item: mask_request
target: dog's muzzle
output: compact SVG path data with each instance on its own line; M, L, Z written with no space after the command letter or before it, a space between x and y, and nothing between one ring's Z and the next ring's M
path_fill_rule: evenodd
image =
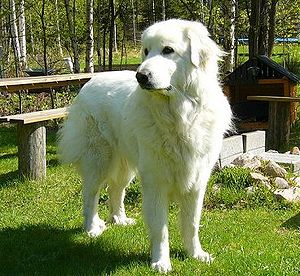
M171 86L163 88L158 88L153 85L151 73L150 72L145 74L140 72L137 72L136 74L136 78L138 82L142 89L151 90L166 90L168 91L172 89L172 87Z
M144 74L144 73L137 72L136 74L136 78L140 86L144 89L152 89L154 88L153 85L150 80L151 78L151 73Z

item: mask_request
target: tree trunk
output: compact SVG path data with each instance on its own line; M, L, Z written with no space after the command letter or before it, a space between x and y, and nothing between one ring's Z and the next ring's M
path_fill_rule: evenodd
M40 15L42 25L43 41L43 55L44 69L45 75L48 75L48 71L47 54L47 42L46 31L45 14L45 1L47 0L43 0L42 2L42 6L41 17Z
M93 0L86 0L86 22L87 26L86 33L86 60L85 71L93 73L94 72L93 57L94 45L93 26Z
M12 41L14 52L15 60L16 72L16 76L20 75L19 74L20 68L21 67L20 62L21 53L20 48L18 32L17 24L16 11L15 2L14 0L10 0L10 6L11 16L10 25Z
M61 39L60 30L59 21L58 4L58 0L55 0L55 8L56 18L56 22L57 38L57 42L60 55L61 58L63 58L63 51L61 43Z
M28 177L32 179L40 179L45 178L46 174L46 129L44 125L39 123L27 124L24 125L20 123L17 128L18 134L18 160L19 174L22 176Z
M268 47L267 45L268 41L268 0L261 0L260 13L259 35L258 42L258 54L261 55L267 55Z
M109 65L109 70L112 70L113 56L113 45L114 35L115 19L114 0L109 0L110 13L110 17L111 21L110 20L109 38L109 61L108 59Z
M102 15L101 11L102 1L103 0L98 0L97 7L96 16L95 21L96 19L96 45L97 59L98 67L97 71L101 71L102 60L101 47L101 24L100 19Z
M258 55L258 45L259 31L260 13L261 7L260 9L261 4L261 0L252 0L251 3L250 25L249 32L249 57L250 59Z
M268 38L268 56L271 57L274 44L275 32L275 26L276 10L276 6L278 2L278 0L272 0L269 12L269 21Z
M133 38L134 46L135 48L137 44L136 25L136 10L134 4L134 0L131 0L132 14L132 18L133 34Z
M24 4L24 0L20 0L19 7L19 11L20 15L19 16L19 32L20 50L20 56L21 70L23 71L27 66L27 60L26 41L26 30L25 15Z
M166 11L165 4L165 0L162 0L162 20L165 21L166 19Z
M77 38L75 32L75 23L72 18L72 14L71 13L69 0L64 0L65 5L66 13L68 24L71 42L72 49L74 57L74 71L75 73L79 73L80 71L79 54L78 49L78 45ZM73 14L75 13L74 6L73 8Z
M235 31L236 9L236 0L225 0L224 7L223 5L224 25L224 49L227 53L227 54L224 58L224 73L232 72L232 71L234 67L235 47Z

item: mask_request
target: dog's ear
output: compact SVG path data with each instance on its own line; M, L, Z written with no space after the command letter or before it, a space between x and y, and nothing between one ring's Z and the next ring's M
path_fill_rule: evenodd
M192 22L187 31L187 35L190 43L190 55L191 61L194 66L198 68L200 67L204 69L211 61L215 63L222 56L222 52L215 42L210 38L207 29L200 23L196 22Z

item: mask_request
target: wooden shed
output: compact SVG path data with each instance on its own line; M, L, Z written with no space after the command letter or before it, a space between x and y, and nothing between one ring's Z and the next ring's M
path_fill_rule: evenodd
M249 60L237 68L231 73L224 78L224 92L228 98L231 104L233 112L238 119L237 125L240 130L244 131L256 129L267 129L268 125L268 102L247 101L247 96L271 96L292 97L296 97L297 89L297 84L300 80L297 76L289 71L266 56L258 56ZM291 123L295 121L296 117L296 103L293 103L290 112Z

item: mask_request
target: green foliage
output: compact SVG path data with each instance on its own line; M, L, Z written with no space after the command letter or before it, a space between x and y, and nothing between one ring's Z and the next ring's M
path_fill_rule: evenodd
M239 208L237 209L246 208L252 208L263 207L273 209L283 209L291 207L293 204L287 202L283 200L278 200L268 188L251 181L250 174L251 170L239 167L234 167L232 168L225 168L220 171L213 174L209 182L206 194L205 202L205 206L210 209L213 208ZM248 192L247 188L253 190Z
M240 167L236 167L230 168L226 167L219 172L218 172L214 175L214 179L215 183L219 183L224 187L239 190L246 187L250 186L250 171L251 170Z

